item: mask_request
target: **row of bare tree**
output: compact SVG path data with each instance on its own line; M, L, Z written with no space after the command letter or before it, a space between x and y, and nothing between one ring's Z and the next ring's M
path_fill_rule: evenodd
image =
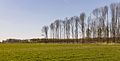
M84 12L79 15L81 16L75 16L68 18L66 18L63 20L58 19L54 21L54 22L49 25L51 26L43 26L42 31L46 39L47 38L48 38L49 33L50 35L49 39L50 38L57 39L73 39L84 38L82 39L87 38L109 38L120 37L120 3L112 3L109 7L107 6L102 7L94 9L87 18L86 14Z

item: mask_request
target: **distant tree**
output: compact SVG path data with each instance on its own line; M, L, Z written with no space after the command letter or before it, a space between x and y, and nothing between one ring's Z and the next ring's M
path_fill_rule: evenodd
M81 13L80 16L80 22L82 34L82 38L86 37L85 36L85 15L86 17L85 13Z
M118 18L118 23L117 27L119 28L117 30L118 34L117 32L117 37L120 37L120 3L118 3L118 10L117 8L118 12L117 14Z
M108 39L109 37L109 33L110 31L109 26L108 13L108 6L105 6L104 8L106 15L106 21L107 19L106 25L106 29L104 30L106 30L105 34Z
M42 29L43 34L44 32L45 38L48 38L48 33L49 27L47 26L43 26Z
M96 35L97 32L96 29L97 31L96 26L96 20L95 22L93 18L92 20L91 26L92 34L92 38L94 38L98 35Z
M56 38L60 39L59 38L59 34L60 26L60 20L59 19L54 22L55 24L56 34Z
M101 35L101 33L98 33L98 29L100 29L100 27L101 25L100 25L100 21L99 20L101 20L99 19L99 15L100 13L99 13L100 12L99 9L97 8L93 10L92 14L94 15L95 18L92 20L92 33L93 33L93 38L98 37L98 35ZM100 25L100 26L99 26ZM100 36L101 37L101 36Z
M116 10L116 15L117 27L116 25L117 28L116 33L116 37L120 37L120 3L115 4L117 5Z
M71 17L70 20L71 30L72 38L74 38L74 25L75 25L74 21L74 17Z
M117 19L118 21L117 16L117 4L114 3L110 5L111 11L112 21L111 19L112 29L112 34L111 32L113 39L114 37L114 42L116 42L116 39L115 41L117 34Z
M70 21L67 17L66 20L66 36L68 40L70 37Z
M102 16L101 14L102 23L101 21L102 27L101 25L103 37L108 37L109 35L108 22L108 17L107 19L108 15L108 8L109 7L105 6L101 8L101 12ZM106 32L107 32L107 33L106 34Z
M63 32L64 36L64 40L66 37L66 21L62 21L63 25L63 31L64 33Z
M87 20L87 25L86 34L87 38L90 38L91 34L90 24L91 18L91 16L89 16Z
M54 40L54 32L55 26L53 22L52 24L51 22L50 27L51 33L50 31L51 35L51 36Z
M79 21L80 21L79 17L75 16L74 15L75 23L75 38L78 39L78 31Z
M59 37L61 40L62 36L62 20L60 20L59 29Z

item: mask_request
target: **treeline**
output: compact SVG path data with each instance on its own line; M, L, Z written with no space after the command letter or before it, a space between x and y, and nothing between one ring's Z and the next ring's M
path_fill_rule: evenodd
M24 40L18 39L11 39L3 40L2 43L120 43L120 38L117 37L116 39L115 37L116 41L114 41L114 38L92 38L78 39L28 39Z
M67 16L64 20L58 19L56 20L48 26L43 26L42 30L43 34L47 40L47 38L58 39L78 39L82 38L80 39L92 38L90 39L94 38L92 39L96 38L101 39L101 38L105 39L103 38L108 39L113 38L114 40L114 42L118 40L115 39L120 37L120 3L113 3L109 6L106 6L94 9L87 18L86 14L84 12L79 15L81 16L75 16L68 18ZM48 38L49 33L50 35Z
M37 43L35 42L44 43L94 43L101 42L112 43L110 42L115 43L119 43L120 41L120 3L114 3L110 4L110 6L105 6L98 8L94 9L90 14L91 15L87 16L86 15L83 11L80 15L80 16L67 17L63 20L59 19L56 20L48 26L43 26L42 29L42 33L43 33L42 35L46 38L42 39L30 39L24 40L16 39L18 40L14 39L8 39L3 41L3 43L11 42L12 43L17 42L24 43L28 42L26 43Z

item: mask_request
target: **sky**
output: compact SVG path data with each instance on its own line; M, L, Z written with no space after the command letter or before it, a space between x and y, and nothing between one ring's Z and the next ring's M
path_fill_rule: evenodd
M92 12L93 9L101 7L107 5L109 6L111 3L115 3L120 1L118 0L0 0L0 40L8 39L9 38L24 39L37 38L41 38L41 27L44 25L50 25L50 23L54 21L56 19L64 19L65 17L78 16L79 16L81 12L85 12L87 16L88 15L89 15L91 11Z

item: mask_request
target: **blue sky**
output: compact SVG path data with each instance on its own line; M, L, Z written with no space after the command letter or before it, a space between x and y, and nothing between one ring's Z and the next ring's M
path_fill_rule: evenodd
M65 17L69 17L77 15L78 17L81 12L85 12L88 16L90 12L92 12L93 9L99 7L103 7L101 6L107 5L109 6L110 4L115 2L119 2L119 0L0 0L0 40L10 38L19 38L23 39L30 38L36 38L41 37L41 27L44 25L48 25L56 19L64 19Z

